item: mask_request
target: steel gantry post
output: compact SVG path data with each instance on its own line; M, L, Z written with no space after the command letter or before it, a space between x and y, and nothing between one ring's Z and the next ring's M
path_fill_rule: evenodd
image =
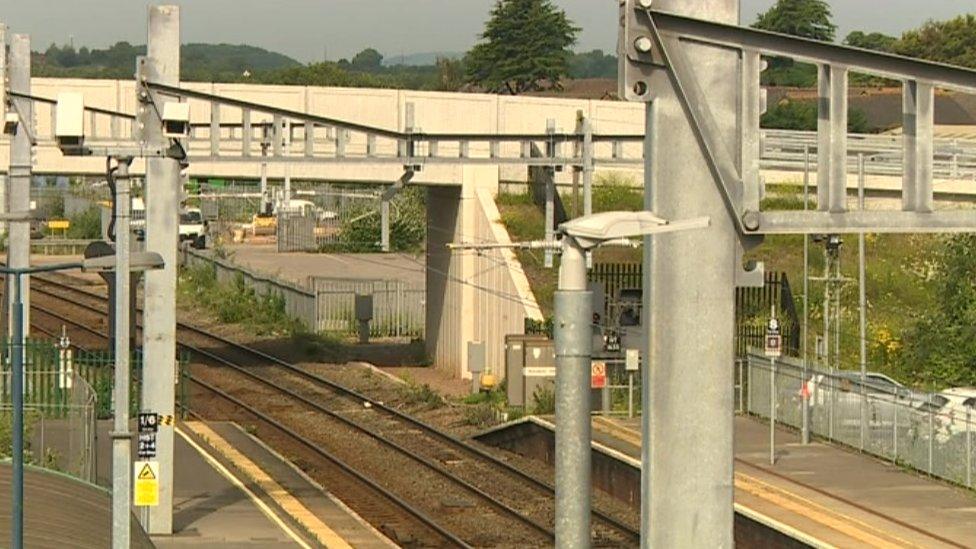
M18 117L16 133L10 136L9 163L7 182L7 212L24 212L30 210L30 189L32 166L33 104L31 100L16 96L10 98L11 113ZM24 34L13 34L10 39L7 72L10 92L29 95L31 91L31 61L30 38ZM30 224L26 222L9 223L9 240L8 257L9 267L15 269L25 269L29 266L30 250ZM30 275L23 275L21 282L23 310L23 337L29 337L30 315ZM14 292L6 292L6 310L12 312ZM12 319L8 318L8 326L13 327ZM8 289L12 287L8 276ZM10 329L8 335L14 331Z
M650 363L642 371L644 394L642 473L641 547L733 547L733 374L734 290L736 283L739 236L726 200L733 198L715 184L733 183L728 170L728 151L734 150L738 134L740 53L730 49L659 38L653 25L640 28L636 37L625 32L621 40L622 58L647 54L670 69L649 68L634 82L623 79L627 97L647 102L645 149L645 207L663 218L709 217L713 223L705 230L646 238L644 250L644 314L649 332L644 353ZM739 17L739 0L654 0L654 10L737 25ZM650 0L629 0L622 3L622 22L631 26L635 10L651 8ZM655 143L668 147L666 151L654 151Z
M143 340L144 358L141 410L166 416L175 414L175 385L177 378L175 297L177 274L178 215L181 192L179 161L169 158L151 158L146 160L146 250L159 253L165 263L164 269L146 273ZM175 86L179 85L180 39L180 12L178 6L149 6L148 53L142 73L149 81ZM173 427L162 426L157 436L157 460L159 464L159 505L150 508L147 530L150 534L172 534L173 462ZM139 97L138 122L143 131L142 141L149 143L166 142L160 117L164 102L176 100L157 93L154 98L160 102L154 106L147 96ZM145 93L146 89L137 84L137 93Z

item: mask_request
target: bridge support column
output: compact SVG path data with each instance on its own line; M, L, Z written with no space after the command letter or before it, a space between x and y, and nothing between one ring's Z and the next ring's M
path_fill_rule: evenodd
M175 299L176 295L179 204L182 192L179 162L168 158L147 159L146 178L146 250L159 253L165 262L164 269L146 272L145 279L144 304L142 409L164 415L175 415L175 385L177 378ZM145 68L147 77L152 81L173 86L179 85L180 35L180 12L178 6L150 6L149 13L148 55ZM173 492L174 471L173 460L174 430L172 426L161 426L157 435L157 459L159 463L159 506L149 508L147 529L150 534L172 534ZM144 125L144 141L151 143L163 141L162 124L151 104L139 103L139 119Z
M655 101L648 104L645 158L645 208L666 219L687 219L706 216L711 220L710 228L646 238L644 249L644 310L649 317L647 347L643 350L650 366L642 369L645 412L643 419L641 547L733 547L733 344L737 234L693 128L666 71L657 71L647 86ZM736 150L738 54L688 42L682 46L702 90L707 90L710 110L729 150ZM740 0L658 0L655 9L737 25Z
M429 187L427 193L427 255L426 284L427 290L426 323L426 350L436 367L449 370L457 377L469 380L472 376L467 363L467 342L484 340L490 368L504 345L503 331L513 331L516 327L508 325L516 315L504 305L516 306L518 299L496 302L492 300L498 292L491 284L479 282L481 276L510 276L502 261L491 258L481 258L491 263L484 267L475 251L450 251L447 244L490 240L492 236L484 234L483 211L478 195L479 189L498 189L498 167L464 166L461 170L462 185L458 187Z

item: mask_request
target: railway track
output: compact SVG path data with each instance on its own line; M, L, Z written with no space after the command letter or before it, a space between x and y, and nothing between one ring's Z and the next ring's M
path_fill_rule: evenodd
M178 327L179 344L195 358L216 367L196 369L189 380L201 390L249 416L337 468L343 468L361 484L371 484L372 491L387 490L383 497L424 525L429 535L418 534L416 526L398 537L420 540L425 544L520 546L553 544L554 497L553 486L475 446L356 391L263 352L229 340L196 327L180 323ZM45 298L32 300L32 308L103 342L106 337L97 327L105 324L107 301L104 297L56 281L35 277L32 292ZM594 544L600 546L635 546L639 535L636 527L599 510L594 512ZM71 316L56 311L58 303L70 305ZM483 528L472 528L472 515ZM430 538L431 531L443 538L439 542ZM370 509L362 513L368 519Z

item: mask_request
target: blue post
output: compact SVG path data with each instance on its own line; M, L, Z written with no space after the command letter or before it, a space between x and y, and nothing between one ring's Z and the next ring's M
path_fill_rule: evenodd
M24 421L23 384L23 340L24 336L23 317L23 305L21 291L21 274L13 274L14 300L12 319L13 324L12 359L12 369L13 437L12 457L13 461L12 514L12 548L17 549L23 549L23 508L24 496L23 492L24 448L23 433Z

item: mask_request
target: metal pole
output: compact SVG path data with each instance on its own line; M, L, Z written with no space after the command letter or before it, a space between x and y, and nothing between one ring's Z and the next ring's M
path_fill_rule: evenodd
M628 372L628 418L631 419L634 417L634 376L633 372Z
M892 460L893 464L897 464L898 458L898 419L899 413L898 413L900 406L898 403L898 393L897 388L893 388L894 400L895 404L894 408L893 433L893 449Z
M545 190L545 239L547 243L553 243L555 240L555 201L556 197L555 180L555 172L549 167L545 167L541 169L549 176L544 177ZM551 269L554 265L554 259L555 251L551 248L547 247L544 253L544 266ZM554 119L548 119L546 131L549 134L555 133L556 127ZM546 143L546 156L551 157L555 155L555 151L551 143Z
M179 161L167 158L146 160L146 250L159 253L165 263L163 269L146 272L145 278L143 346L142 409L166 416L175 414L177 367L175 336L176 330L175 300L177 275L178 217L181 189ZM179 6L151 6L149 10L148 69L154 81L169 85L179 85L180 45ZM162 426L157 434L157 460L159 464L159 505L150 509L149 533L159 535L172 534L173 466L174 432L172 427ZM139 120L144 126L144 140L148 143L166 142L162 134L162 123L151 106L139 104ZM162 96L157 96L158 101L168 101Z
M648 311L645 380L651 398L644 402L642 473L641 546L645 548L682 547L733 547L733 430L734 394L729 389L733 384L735 305L736 256L743 246L701 148L700 140L674 88L669 71L652 71L645 82L654 102L648 105L644 152L645 208L666 219L711 218L709 229L650 237L644 241L644 311ZM689 64L704 78L702 84L713 98L714 131L731 143L736 137L739 89L739 54L719 47L698 46L684 50ZM654 0L655 9L727 24L738 24L740 0ZM667 145L660 155L653 150L655 142Z
M590 379L592 346L591 324L592 310L592 292L587 291L585 254L573 238L565 237L557 290L555 294L555 320L554 333L556 356L556 500L555 541L558 548L581 549L590 547L591 483L591 464Z
M801 444L809 444L810 438L810 422L808 385L809 373L808 354L809 322L809 235L803 235L803 255L804 263L803 298L802 338L801 351L802 356L801 403ZM810 174L810 150L809 145L804 145L804 177L803 206L804 212L808 210Z
M971 409L967 406L966 413L966 461L967 465L966 476L966 487L972 487L972 461L973 455L972 440L971 417Z
M866 331L867 327L866 281L865 249L866 245L864 232L860 232L858 236L859 256L859 308L860 386L860 450L865 450L868 424L868 415L866 389L867 363ZM865 158L863 153L858 153L858 197L859 209L865 210Z
M20 97L11 97L11 101L22 117L16 135L9 137L10 151L8 177L8 212L24 212L30 210L30 189L32 170L32 147L28 133L33 133L33 104L31 100ZM8 74L10 91L30 95L31 87L31 53L29 36L24 34L13 34L10 40ZM28 269L30 262L30 223L9 223L8 266L13 269ZM29 336L30 312L30 274L24 274L21 283L22 287L21 300L24 304L22 312L25 326L22 338ZM12 312L11 296L8 296L8 310Z
M589 118L582 119L583 138L582 151L582 174L583 196L583 215L588 216L593 213L592 198L592 188L594 168L593 126ZM592 268L592 253L587 252L587 267Z
M11 344L13 352L12 361L12 403L14 412L12 442L13 463L12 516L12 548L22 549L24 541L24 519L23 515L24 493L24 447L23 434L24 424L23 379L24 375L23 368L24 336L25 338L22 278L21 273L11 274L13 285L13 302L12 313L13 317L12 326L14 333Z
M775 437L776 415L776 359L771 357L770 362L770 435L769 457L770 465L775 465Z
M381 251L386 252L390 252L390 199L384 195L381 199Z
M130 182L128 172L128 160L121 160L118 165L115 202L116 227L115 310L115 337L114 344L115 366L114 401L114 421L112 434L113 456L112 464L113 478L112 486L113 506L112 516L114 549L129 549L131 536L130 528L131 452L131 434L129 428L130 376L130 343L129 334L130 312L130 256Z
M934 427L934 407L930 404L928 417L929 421L928 438L928 472L931 476L933 474L934 452L934 440L935 436Z

